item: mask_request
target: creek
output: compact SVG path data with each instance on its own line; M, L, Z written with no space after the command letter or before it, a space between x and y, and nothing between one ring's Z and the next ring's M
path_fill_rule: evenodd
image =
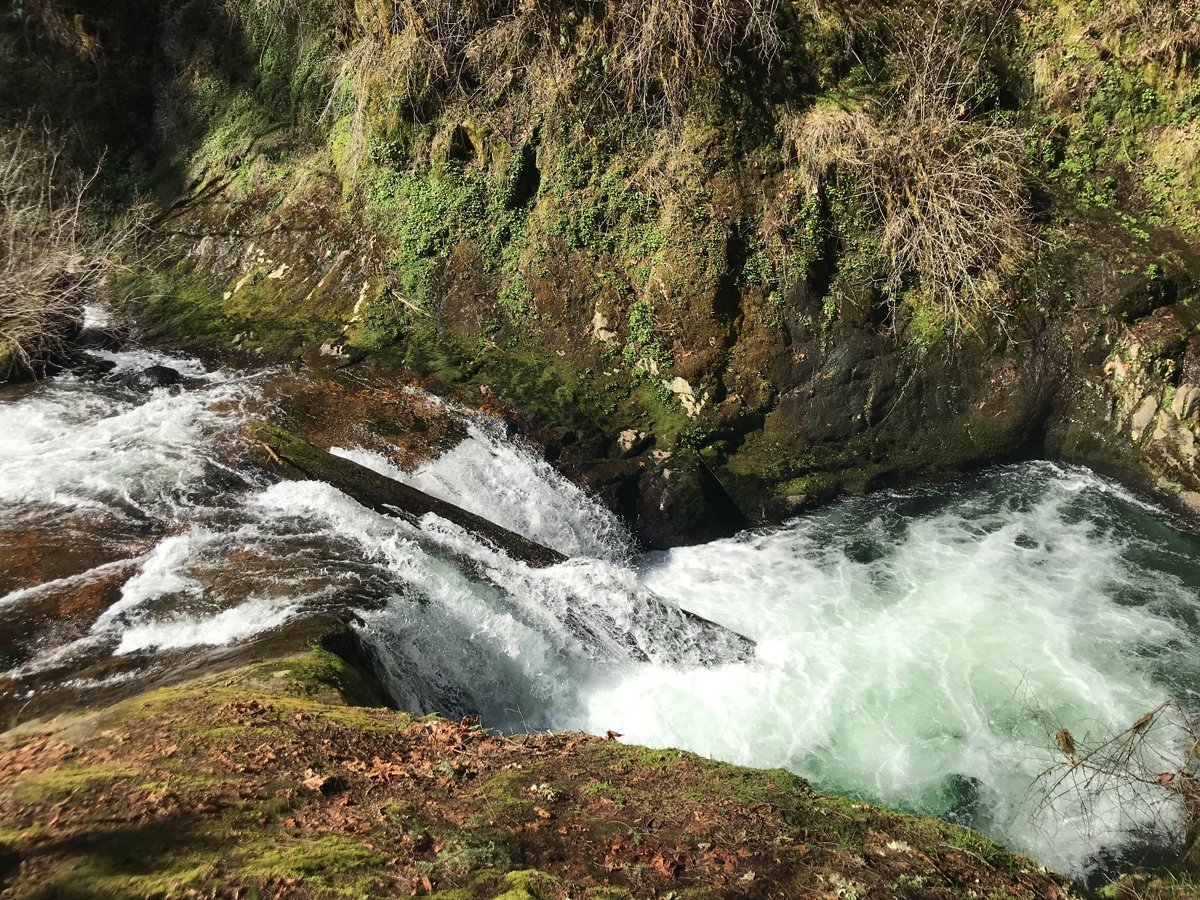
M306 378L294 372L238 373L171 355L131 349L101 353L114 367L102 378L69 375L0 390L0 698L10 720L26 716L55 691L82 705L151 682L213 648L231 648L324 611L350 609L395 703L412 711L475 715L496 730L576 729L761 767L787 767L824 790L968 824L1056 869L1080 877L1146 844L1166 841L1183 824L1183 805L1153 786L1083 779L1047 796L1038 775L1063 761L1054 736L1065 727L1084 745L1126 728L1167 697L1200 708L1200 540L1169 514L1090 471L1040 461L1001 466L950 482L849 498L784 524L697 547L642 555L620 521L492 419L408 388L412 401L456 423L457 441L430 458L403 466L348 434L338 453L474 511L573 557L568 563L534 571L433 517L414 525L371 512L323 483L274 481L248 461L242 432L248 417L276 413L280 385ZM753 659L723 659L721 648L696 647L672 620L648 624L635 614L648 590L758 641ZM1146 735L1144 751L1165 767L1187 752L1180 729L1164 727ZM183 374L183 386L145 390L128 377L158 362Z

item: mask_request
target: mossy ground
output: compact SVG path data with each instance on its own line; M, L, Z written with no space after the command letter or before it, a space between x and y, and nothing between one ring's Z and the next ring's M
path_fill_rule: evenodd
M473 725L343 704L343 696L365 699L364 677L324 650L253 665L201 681L145 694L102 711L25 725L0 737L0 813L6 897L262 896L353 897L428 895L446 898L490 898L772 896L885 897L1061 897L1069 891L1036 866L959 827L819 795L789 772L742 769L676 751L649 750L576 734L497 737Z

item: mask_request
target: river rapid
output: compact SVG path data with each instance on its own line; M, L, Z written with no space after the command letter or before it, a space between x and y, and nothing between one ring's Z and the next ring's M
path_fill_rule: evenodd
M411 390L412 400L455 422L460 438L436 457L405 467L348 434L340 453L564 552L572 561L543 570L529 569L435 517L413 525L369 511L325 484L275 481L249 463L242 429L249 416L277 413L278 382L304 378L293 372L241 373L140 349L102 353L116 367L101 379L64 375L39 384L0 389L0 690L9 722L28 715L44 695L69 689L74 703L96 702L115 686L145 685L212 649L237 646L324 611L351 609L395 702L412 711L478 715L491 728L615 730L630 742L685 749L732 762L792 769L824 790L966 823L1058 870L1081 877L1148 842L1170 840L1183 823L1182 803L1156 786L1070 778L1048 793L1039 775L1064 762L1054 736L1065 727L1083 747L1121 730L1167 698L1200 708L1200 541L1171 516L1086 469L1034 462L998 467L953 482L850 498L784 524L697 547L640 555L623 524L492 419ZM669 619L648 622L638 614L651 592L757 640L753 659L725 658ZM1150 766L1174 766L1187 751L1184 732L1165 720L1144 737ZM183 373L183 386L144 390L128 378L156 361Z

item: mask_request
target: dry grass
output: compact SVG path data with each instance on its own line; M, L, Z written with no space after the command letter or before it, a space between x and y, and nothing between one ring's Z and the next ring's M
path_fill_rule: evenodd
M897 76L887 97L856 109L817 107L783 126L800 160L816 179L835 178L857 198L875 224L886 271L881 280L893 308L912 290L939 306L953 329L974 328L980 316L1003 317L1004 307L1001 284L1023 266L1035 242L1027 195L1027 176L1024 133L981 109L988 50L998 39L1010 11L1007 3L980 2L964 5L938 0L925 20L916 18L895 28L890 59Z
M38 33L54 44L84 61L96 61L101 55L101 47L99 39L87 30L83 16L76 15L59 0L26 0L21 11L28 21L37 23ZM23 4L14 4L14 8L21 8Z
M380 106L402 106L407 117L421 122L427 108L457 102L479 93L496 95L513 82L514 71L523 67L522 59L532 58L551 33L544 8L534 0L523 0L518 7L512 0L398 0L387 15L356 28L352 44L337 62L338 69L325 118L351 115L350 145L346 149L350 163L358 161L366 150L372 117Z
M1195 67L1200 61L1200 0L1118 0L1100 5L1096 18L1091 27L1104 34L1133 34L1138 36L1138 53L1142 61L1153 61L1175 71Z
M45 134L26 128L0 133L0 354L8 371L0 371L0 380L18 371L36 373L51 358L60 352L81 320L83 305L101 294L104 282L134 238L135 224L96 235L88 226L88 195L97 174L85 175L65 166L61 145Z
M639 108L663 119L678 117L704 80L736 66L741 55L768 66L779 49L778 0L617 0L601 12L585 13L550 0L396 0L389 13L359 24L352 48L342 61L332 108L341 112L348 97L356 120L355 134L361 134L371 98L390 87L417 115L426 99L495 101L517 88L542 100L574 100L580 107ZM293 3L298 0L258 0L262 2Z
M704 76L730 67L742 52L751 53L768 66L779 51L778 0L626 0L610 7L607 32L611 55L615 61L612 71L615 90L630 102L638 102L664 116L679 114Z

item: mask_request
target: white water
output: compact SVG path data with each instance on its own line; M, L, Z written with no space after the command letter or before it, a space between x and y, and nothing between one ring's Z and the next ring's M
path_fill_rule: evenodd
M323 606L358 605L397 699L414 709L479 713L491 727L612 729L641 744L681 747L734 762L791 768L825 788L904 808L960 818L1055 868L1078 874L1181 812L1110 791L1080 802L1076 792L1040 808L1033 780L1058 759L1052 735L1065 726L1081 739L1126 727L1169 695L1196 705L1200 671L1196 561L1200 546L1160 513L1085 470L1036 463L1007 467L961 484L847 501L783 527L634 561L628 535L609 513L487 420L470 419L465 442L415 473L401 473L380 457L352 448L340 452L580 558L547 570L529 570L435 517L416 527L366 510L328 486L310 483L266 484L227 465L237 430L258 395L254 382L186 364L198 382L182 392L132 393L115 382L100 387L67 377L0 400L0 503L12 520L78 515L141 520L158 536L145 553L72 579L132 567L116 601L70 641L39 637L9 676L56 672L80 689L104 682L76 672L99 655L154 661L156 652L234 643ZM678 620L654 617L647 589L758 640L757 655L746 663L722 660L719 647L697 666L699 637ZM43 589L25 587L0 598L0 609L19 611Z

